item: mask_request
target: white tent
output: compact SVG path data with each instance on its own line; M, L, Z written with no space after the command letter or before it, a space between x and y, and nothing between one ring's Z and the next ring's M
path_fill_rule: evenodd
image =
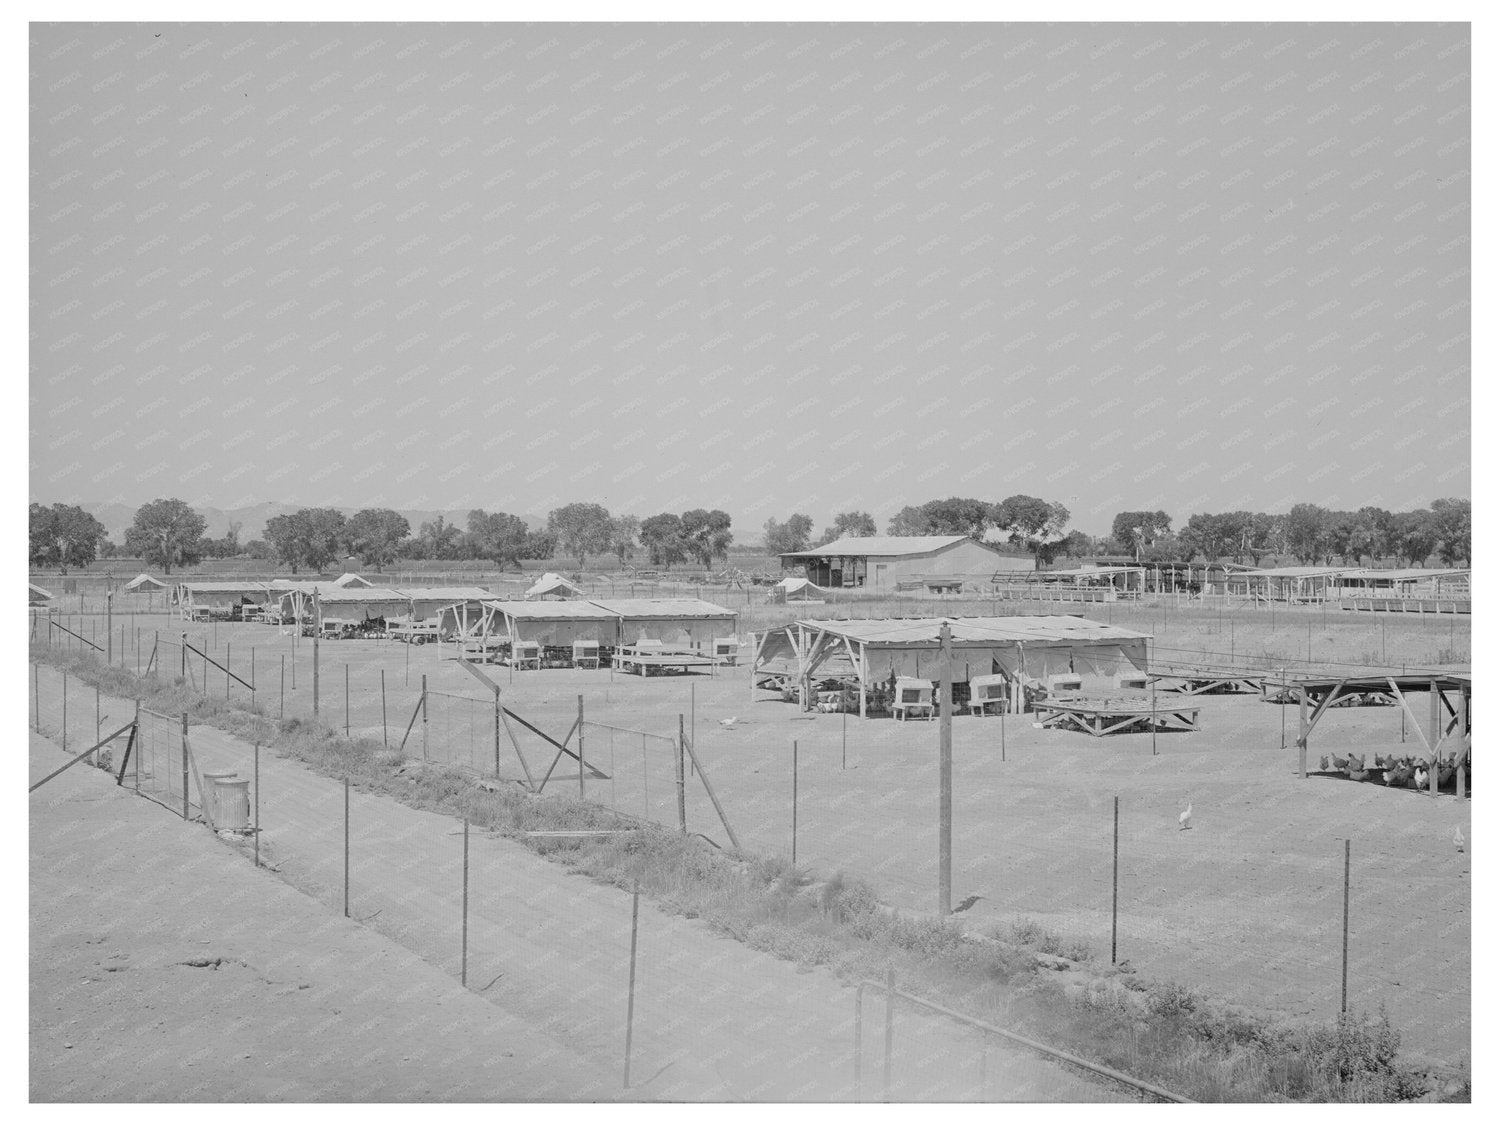
M373 588L374 584L360 575L346 572L333 581L332 585L339 588Z
M776 584L784 593L785 601L809 601L821 598L828 592L805 578L789 577Z
M583 593L581 588L563 576L547 571L524 594L525 600L542 599L564 599L581 597Z
M125 585L123 589L128 592L140 592L153 593L170 589L169 584L148 574L142 573Z

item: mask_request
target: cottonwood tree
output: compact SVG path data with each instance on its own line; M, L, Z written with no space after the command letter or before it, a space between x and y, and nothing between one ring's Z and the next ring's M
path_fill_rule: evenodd
M170 574L173 566L193 565L201 559L201 540L207 525L205 518L179 499L171 498L154 500L138 509L131 527L126 532L125 545L132 553L140 555L149 566L160 566L164 574Z
M1070 513L1064 505L1019 493L1006 499L994 507L993 518L996 526L1009 532L1009 539L1014 545L1024 547L1033 553L1035 565L1040 566L1042 562L1049 561L1064 539Z
M776 555L808 549L813 524L811 518L801 513L795 513L784 522L778 522L774 517L767 520L765 524L765 549L768 554Z
M981 500L972 498L951 497L946 499L932 500L922 506L926 517L928 529L922 534L951 535L964 535L978 542L983 542L987 533L995 524L996 506Z
M1437 549L1439 556L1447 566L1453 566L1459 560L1472 562L1472 503L1469 499L1445 498L1432 501L1431 507L1431 525L1437 540Z
M463 535L456 525L447 522L440 512L434 520L423 522L420 526L413 545L419 556L438 560L454 558Z
M514 566L519 569L529 543L530 535L525 521L517 516L501 512L487 513L480 508L469 512L467 521L468 535L476 556L491 560L499 567Z
M406 518L391 508L362 509L349 518L344 530L349 549L361 559L362 564L379 572L386 564L395 560L400 543L409 535L410 525Z
M559 549L569 556L577 559L579 570L585 566L587 556L605 553L610 550L612 539L612 519L607 509L597 503L573 503L548 513L548 530L556 535Z
M674 563L684 561L688 556L683 537L682 518L675 513L663 513L648 518L642 521L639 534L641 542L646 549L653 565L667 569Z
M98 558L101 545L106 542L106 528L92 515L76 505L58 504L48 507L33 503L29 510L29 558L33 566L57 567L65 575L69 567L83 567Z
M932 525L925 505L909 505L899 510L887 523L887 534L893 536L909 537L932 534Z
M707 569L711 566L713 559L726 557L728 548L733 538L730 528L732 518L722 510L694 509L681 514L682 538L686 551Z
M626 559L634 557L640 525L640 518L632 515L622 515L613 519L611 525L611 540L610 549L616 556L620 565L624 566Z
M1172 518L1162 510L1152 511L1124 511L1116 515L1111 526L1111 536L1125 551L1134 553L1136 561L1140 563L1144 549L1150 546L1160 537L1170 533Z
M831 527L825 529L820 544L825 544L844 537L870 537L878 534L878 528L872 516L868 512L850 511L835 514Z
M302 567L319 572L340 555L346 532L346 518L334 508L300 509L294 513L278 515L267 521L265 534L279 562L288 565L294 575Z

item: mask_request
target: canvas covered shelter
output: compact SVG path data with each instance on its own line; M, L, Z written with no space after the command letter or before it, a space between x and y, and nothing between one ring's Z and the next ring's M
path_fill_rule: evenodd
M487 636L506 635L516 642L533 642L545 647L570 647L578 641L594 641L604 648L617 645L619 619L613 612L591 602L561 600L557 601L489 601L484 603L485 617L483 631Z
M523 594L526 600L551 598L557 600L583 597L583 589L560 574L546 572Z
M127 592L152 594L171 590L170 584L147 574L143 573L124 585L123 590Z
M790 602L819 600L826 595L826 591L805 578L788 577L772 586L774 600Z
M261 606L266 604L271 596L270 588L263 582L239 581L235 582L184 582L179 587L179 601L183 616L191 618L196 615L234 616L245 606Z
M390 621L410 612L410 601L403 592L381 587L324 590L320 585L318 592L317 603L320 619L316 624L321 628L323 623L330 622L357 626L378 619ZM311 595L301 595L307 605L312 605Z
M735 633L739 614L714 604L697 599L643 599L594 599L591 603L609 611L617 618L619 645L630 645L645 641L661 641L665 646L711 652L714 639Z
M945 622L950 626L953 682L967 682L979 676L1004 675L1013 686L1071 672L1107 691L1121 672L1146 670L1149 635L1079 617L1050 615L1040 616L907 618L875 620L803 620L759 634L754 649L751 682L752 699L760 672L794 677L802 686L804 709L811 699L813 682L827 677L858 681L861 716L866 714L870 687L901 677L935 680L940 677L940 628ZM1022 709L1024 692L1010 692L1013 710Z
M1339 573L1334 591L1340 596L1372 596L1453 597L1468 598L1471 594L1472 571L1467 569L1388 568L1362 568Z
M29 605L40 605L54 598L55 595L50 591L33 583L29 583Z
M445 616L445 611L455 607L464 607L475 622L482 615L482 603L493 596L490 591L476 586L456 586L402 589L400 593L410 603L406 613L413 622L440 619ZM462 608L454 616L463 613Z
M376 584L355 573L347 572L332 581L332 585L339 588L372 588Z

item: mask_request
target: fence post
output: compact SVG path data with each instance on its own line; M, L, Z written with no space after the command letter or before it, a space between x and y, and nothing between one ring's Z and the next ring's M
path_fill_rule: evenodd
M98 741L102 733L100 729L102 724L101 711L101 692L99 687L96 683L95 693L96 697L96 704L95 709L96 719L94 741ZM97 766L98 760L98 755L96 753L90 757L90 765Z
M350 666L346 661L345 691L346 731L346 738L348 738L350 733Z
M381 690L382 720L382 735L383 745L388 748L387 720L385 677L385 671L382 667L380 674Z
M133 762L133 776L135 788L138 794L140 789L140 760L145 746L140 723L140 700L136 699L134 707L134 715L136 746Z
M318 590L315 586L313 593L313 622L314 626L313 645L313 710L314 720L318 719L320 712L320 703L319 694L320 684L319 649L321 629L321 620Z
M797 854L798 770L798 740L792 739L792 791L791 824L791 862L795 867Z
M67 745L67 685L68 681L66 669L62 674L62 749L66 753Z
M343 911L345 918L350 917L349 900L349 879L350 859L349 836L350 783L347 775L344 781L344 854Z
M461 949L461 986L466 987L467 976L468 916L469 894L469 822L466 816L463 822L463 863L462 886L462 926Z
M107 591L106 606L107 665L113 663L112 605L113 591ZM122 658L123 656L123 637L122 639Z
M35 728L38 733L40 732L40 713L39 690L39 675L40 665L36 663L33 667L34 671L34 699L35 721Z
M429 740L427 677L424 673L421 678L422 683L420 703L422 718L422 742L423 760L427 762L429 755Z
M579 769L579 791L580 799L585 799L585 781L586 773L584 751L584 732L583 728L584 716L584 696L580 693L577 697L578 713L578 747Z
M893 969L887 969L886 978L886 1000L884 1040L883 1101L890 1102L892 1068L893 1024L895 997L895 974Z
M679 823L679 831L686 835L685 793L684 734L684 717L679 713L679 735L675 748L675 776L677 792L677 803Z
M632 900L631 935L627 1013L627 1027L625 1049L623 1087L628 1090L630 1083L630 1073L633 1027L637 949L639 891L638 880L634 886Z
M279 718L284 720L285 685L286 679L285 673L286 671L286 655L282 654L280 658L279 710Z
M1347 1011L1348 957L1349 937L1350 877L1350 840L1346 837L1344 853L1343 937L1342 944L1342 975L1340 1015L1342 1020Z
M181 658L180 665L180 678L187 679L187 665L186 661L187 643L187 634L185 632L181 634L181 641L180 654Z
M1119 861L1119 798L1117 794L1114 799L1114 808L1112 898L1111 949L1111 965L1115 964L1117 960L1118 879Z
M182 816L185 821L190 819L189 800L188 727L188 715L184 711L181 716L181 778L183 795L182 800Z
M232 643L226 640L226 656L224 664L226 675L226 700L230 698L230 694L232 682L231 671L231 663Z
M253 823L254 839L254 865L259 868L260 834L259 809L259 770L260 748L258 741L254 745L253 771L254 805L254 819Z

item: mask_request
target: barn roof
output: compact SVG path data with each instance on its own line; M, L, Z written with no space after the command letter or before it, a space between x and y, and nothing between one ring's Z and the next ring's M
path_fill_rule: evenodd
M936 536L897 536L843 537L818 547L802 551L781 553L780 558L857 557L890 557L930 553L966 541L969 537L961 535L940 535Z

